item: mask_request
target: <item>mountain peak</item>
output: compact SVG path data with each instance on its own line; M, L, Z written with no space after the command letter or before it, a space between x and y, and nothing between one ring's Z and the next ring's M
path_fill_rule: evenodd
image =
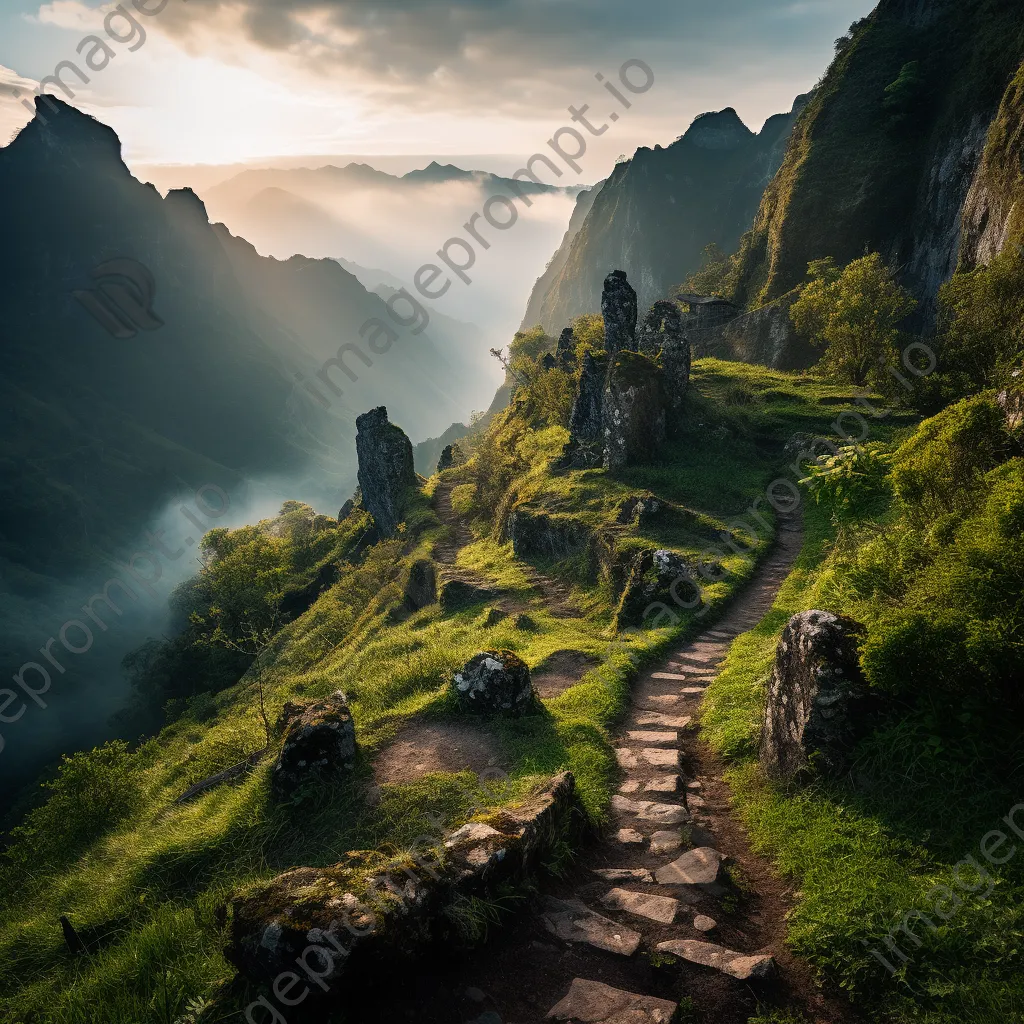
M754 137L754 133L743 123L735 109L728 107L721 111L704 113L698 116L684 135L683 139L701 148L712 150L734 149Z
M44 94L35 97L35 116L18 134L7 149L41 147L48 151L47 160L73 153L75 159L80 159L84 153L104 159L112 158L121 164L121 143L114 130L55 96Z

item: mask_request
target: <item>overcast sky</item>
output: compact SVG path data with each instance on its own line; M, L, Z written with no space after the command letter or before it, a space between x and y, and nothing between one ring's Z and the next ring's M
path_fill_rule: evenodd
M669 144L699 112L733 106L754 130L816 82L833 55L833 41L875 5L866 0L456 0L135 0L154 14L146 17L124 1L145 32L145 40L122 16L103 22L115 5L69 0L0 0L0 141L6 141L29 115L13 92L27 93L62 60L73 60L91 80L85 85L67 73L77 104L118 130L130 163L231 163L315 154L531 154L568 120L567 106L589 103L597 126L614 110L622 115L600 138L592 140L579 180L594 180L606 174L615 157L640 145ZM654 71L655 84L625 111L595 78L598 72L615 84L624 60L640 59ZM83 39L92 33L102 39L109 52Z

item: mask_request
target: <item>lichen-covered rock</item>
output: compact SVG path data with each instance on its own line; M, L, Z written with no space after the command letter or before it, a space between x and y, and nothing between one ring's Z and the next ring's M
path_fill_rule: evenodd
M461 448L457 443L453 443L444 447L440 456L435 470L439 473L461 464L466 460Z
M635 556L628 569L616 619L619 626L640 626L648 615L656 616L665 606L676 615L700 608L703 602L702 591L707 582L721 578L722 568L718 562L695 565L673 552L664 549L655 551L647 550Z
M411 565L404 588L404 604L409 611L417 611L438 601L437 588L437 577L434 563L429 559L418 559Z
M570 439L560 461L562 467L595 468L601 465L604 440L603 421L603 403L607 363L604 358L595 358L589 351L584 356L577 393L570 416Z
M468 608L478 604L486 603L495 600L498 596L497 591L462 580L449 580L442 585L439 600L442 612L448 614Z
M555 353L556 361L561 368L567 370L573 368L576 363L576 341L573 328L570 326L563 329L559 337Z
M344 693L338 692L325 699L304 707L299 711L296 705L286 705L284 739L281 752L272 772L272 784L275 794L280 798L287 798L310 782L323 782L352 768L356 750L354 723Z
M422 957L425 948L457 939L456 917L445 912L464 897L493 898L500 888L534 873L556 847L575 837L585 820L576 803L574 777L567 771L555 777L541 792L518 806L492 813L485 822L473 822L445 836L423 837L412 844L417 854L391 861L376 853L349 852L339 864L324 868L297 868L239 894L230 904L231 933L225 956L254 983L270 985L290 972L306 970L320 978L331 994L325 998L350 999L356 985L391 975L398 965Z
M604 283L601 307L605 329L605 348L610 357L622 351L636 351L636 330L638 313L637 294L628 282L626 272L617 270L609 274Z
M358 463L358 478L364 505L373 518L379 532L385 537L394 537L402 520L408 489L418 486L418 479L414 469L412 445L405 433L398 427L389 422L386 408L382 406L360 416L356 420L357 431L356 444Z
M605 469L616 470L653 461L666 437L666 406L658 368L648 357L629 351L621 351L615 357L608 370L603 397L602 420L604 439L603 464Z
M688 388L691 368L691 346L685 335L682 316L678 304L667 301L659 301L653 305L644 320L638 334L638 351L652 358L660 356L663 388L670 414L677 414L682 410Z
M865 729L874 703L859 666L859 646L865 628L853 619L814 609L791 617L779 642L769 686L759 753L761 765L772 775L790 779L810 768L830 772L842 769L850 749Z
M460 670L453 675L452 690L461 708L477 713L491 714L520 715L534 704L535 695L528 666L514 652L502 650L479 652Z

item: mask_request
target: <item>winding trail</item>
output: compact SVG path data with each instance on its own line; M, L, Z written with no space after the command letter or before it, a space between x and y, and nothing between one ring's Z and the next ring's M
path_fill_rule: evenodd
M422 1024L536 1024L547 1019L632 1024L667 1024L675 1002L691 1000L692 1021L739 1024L772 1007L800 1011L814 1024L844 1024L858 1019L841 1000L828 997L817 988L806 966L788 953L784 941L792 893L766 862L751 852L742 826L733 815L722 765L699 736L699 717L702 694L715 677L733 639L755 626L771 607L801 548L802 534L798 521L781 522L776 546L720 620L637 678L630 709L618 732L616 753L624 776L604 833L582 851L570 877L549 885L528 909L484 946L470 951L440 950L429 963L420 963L365 1019L369 1021L415 1021ZM439 507L450 509L450 492L439 495Z

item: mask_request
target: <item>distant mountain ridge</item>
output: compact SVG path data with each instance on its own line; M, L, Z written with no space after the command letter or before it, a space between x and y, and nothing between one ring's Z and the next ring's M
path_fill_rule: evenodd
M736 248L743 233L749 229L766 188L783 160L786 142L806 98L800 96L791 112L770 117L758 134L751 131L732 108L699 116L681 138L668 147L640 148L630 161L618 164L606 183L576 211L584 215L577 231L571 230L532 294L523 322L524 328L540 324L548 331L556 333L576 316L600 309L600 283L611 270L624 269L637 292L641 306L647 308L701 267L703 250L713 242L729 253Z

